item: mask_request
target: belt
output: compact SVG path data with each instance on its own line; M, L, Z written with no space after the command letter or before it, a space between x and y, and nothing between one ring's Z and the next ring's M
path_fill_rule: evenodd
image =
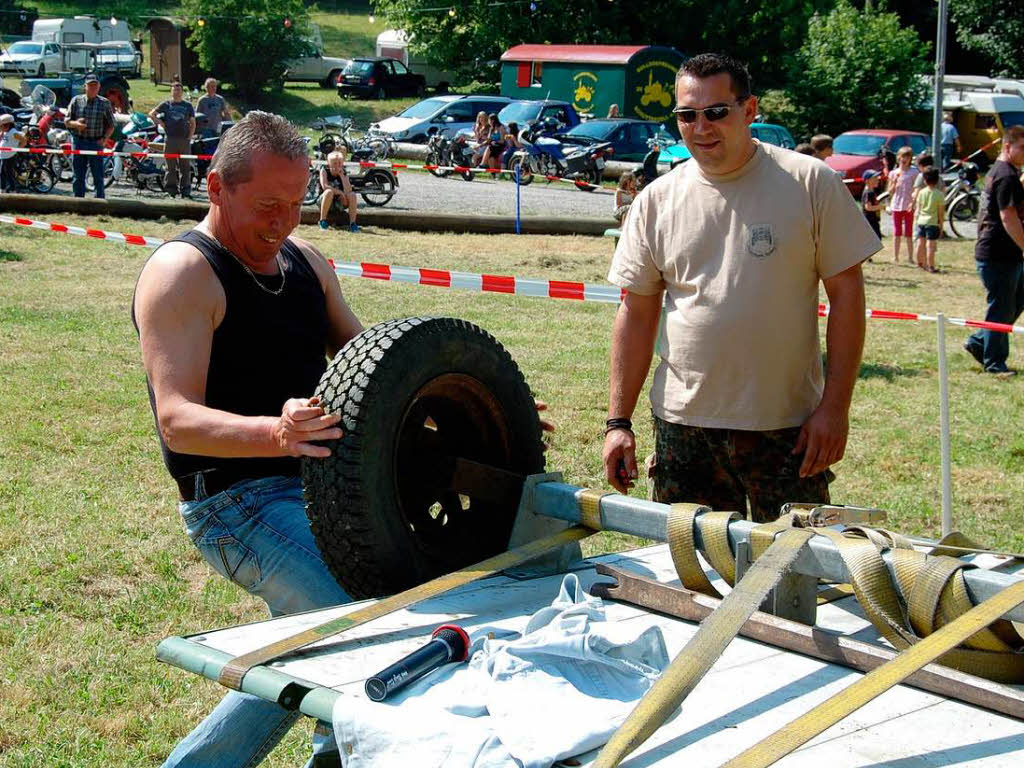
M179 478L174 478L179 490L180 500L186 502L197 501L196 491L197 479L201 478L205 494L204 498L208 498L223 491L241 481L255 478L248 474L219 469L213 469L196 473Z

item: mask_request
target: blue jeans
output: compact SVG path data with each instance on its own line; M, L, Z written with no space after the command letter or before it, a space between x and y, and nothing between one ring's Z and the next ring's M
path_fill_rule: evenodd
M955 144L946 144L944 143L940 145L941 159L941 166L940 170L944 170L948 168L952 162Z
M86 189L85 175L88 169L92 173L95 186L95 197L101 199L105 198L104 175L103 173L105 158L100 156L94 156L72 155L72 164L74 176L73 183L73 192L75 197L84 197ZM92 140L74 136L73 141L73 148L84 150L100 150L104 148L99 140Z
M985 320L989 322L1013 324L1024 310L1024 268L1021 261L1011 262L976 261L976 267L983 284L987 291L987 309ZM1004 367L1009 353L1008 334L980 329L969 337L967 344L982 353L983 365L986 370Z
M214 496L179 504L187 533L206 561L222 576L265 601L273 616L317 609L351 601L332 576L319 553L306 516L299 477L270 477L241 482ZM263 759L301 715L273 703L248 694L230 691L210 714L175 749L163 765L218 768L255 766ZM332 732L314 734L313 756L338 751Z

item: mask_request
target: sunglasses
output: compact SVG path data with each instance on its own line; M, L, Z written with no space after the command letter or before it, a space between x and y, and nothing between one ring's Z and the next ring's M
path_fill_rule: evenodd
M697 119L698 114L703 114L706 120L713 122L718 121L725 118L732 109L743 106L749 96L736 101L735 103L726 105L717 105L701 109L697 109L685 107L676 107L673 112L681 122L688 124L694 123Z

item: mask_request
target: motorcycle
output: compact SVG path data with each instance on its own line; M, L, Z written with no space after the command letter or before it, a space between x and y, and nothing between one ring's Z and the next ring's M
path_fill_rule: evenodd
M531 183L535 174L551 177L558 177L576 180L578 188L591 192L599 186L607 157L613 154L612 142L608 142L580 145L566 145L554 138L546 137L536 126L519 134L523 148L515 152L509 160L509 170L514 171L520 185L527 185Z
M439 178L447 177L452 171L447 168L454 167L465 169L458 172L465 181L473 181L474 175L470 169L472 165L473 151L466 136L458 133L453 140L448 132L442 132L436 127L432 127L428 131L427 151L425 165L442 167L430 168L430 173Z
M364 171L361 167L358 175L348 175L353 192L360 195L367 204L375 207L386 205L397 192L398 180L393 171L385 168L371 168ZM322 191L320 183L320 169L335 146L330 142L325 142L322 136L313 156L313 161L310 166L309 178L303 204L311 205L316 203ZM305 138L307 146L311 139Z
M112 138L114 152L139 153L131 156L116 155L104 160L104 182L106 187L121 182L132 183L139 192L149 187L156 191L163 191L165 167L146 155L150 143L157 135L155 123L144 113L136 112L129 116L118 116L118 126ZM91 174L86 174L85 182L87 189L94 190L94 183Z
M648 140L649 151L645 156L641 165L636 166L632 169L636 180L636 188L638 192L659 177L658 160L661 153L661 148L657 139L653 138Z

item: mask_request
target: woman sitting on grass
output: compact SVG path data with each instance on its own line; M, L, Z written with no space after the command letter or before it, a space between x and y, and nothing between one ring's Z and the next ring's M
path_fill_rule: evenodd
M342 148L330 153L327 158L327 165L320 169L320 185L323 190L320 200L320 216L319 225L322 230L328 229L327 217L335 198L348 209L350 231L359 233L360 229L356 223L357 217L357 199L345 170L346 153Z

